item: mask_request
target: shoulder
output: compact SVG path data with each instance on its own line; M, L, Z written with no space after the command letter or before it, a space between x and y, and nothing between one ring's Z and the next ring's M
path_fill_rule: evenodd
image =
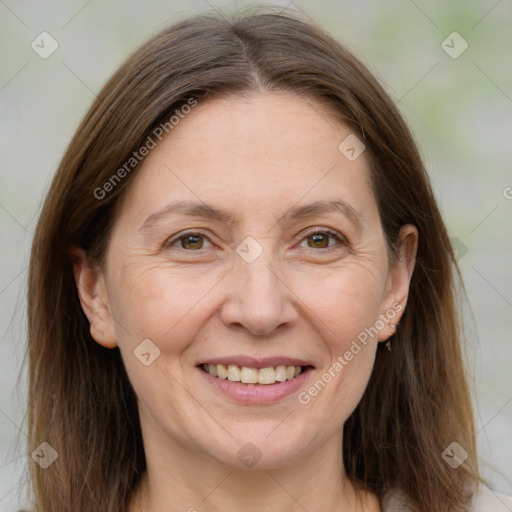
M512 498L503 494L494 491L483 485L478 491L474 493L468 512L512 512ZM399 489L393 489L386 493L382 499L382 512L414 512L415 510L409 499L405 493Z
M414 512L414 509L410 502L409 498L402 490L398 489L392 489L385 494L382 498L381 503L382 512Z
M484 486L474 495L471 512L512 512L512 498L503 494L494 491L485 486Z

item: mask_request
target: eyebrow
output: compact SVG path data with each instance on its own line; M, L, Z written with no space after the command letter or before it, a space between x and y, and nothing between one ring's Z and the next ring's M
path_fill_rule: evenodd
M202 202L188 201L178 201L169 204L160 210L148 216L139 229L142 232L147 232L157 223L163 218L173 214L181 214L193 218L213 220L219 221L229 226L233 225L238 221L238 217L227 210L219 207ZM327 201L317 201L306 205L293 207L283 214L276 223L286 222L315 216L327 213L339 212L350 219L360 229L362 222L362 214L349 204L340 199Z

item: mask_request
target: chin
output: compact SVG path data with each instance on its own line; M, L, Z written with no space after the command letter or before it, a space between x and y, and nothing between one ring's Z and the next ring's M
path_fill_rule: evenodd
M296 429L290 430L276 424L271 426L266 422L260 422L259 427L252 425L246 429L239 429L233 434L233 438L225 434L222 439L209 439L202 443L204 450L221 463L236 469L253 470L266 470L282 468L294 463L304 454L305 448L308 444L301 433Z

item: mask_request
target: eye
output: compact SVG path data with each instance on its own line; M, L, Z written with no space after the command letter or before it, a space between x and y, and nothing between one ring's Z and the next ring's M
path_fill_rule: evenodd
M180 244L178 248L183 249L190 251L198 250L203 248L205 241L209 239L200 233L192 232L182 234L172 238L166 242L165 247L171 247L178 243Z
M331 250L336 249L335 245L348 245L343 236L334 231L323 229L315 229L306 234L300 245L306 242L308 248L323 249ZM196 232L190 232L174 236L165 243L165 248L174 247L178 244L177 248L192 252L202 249L209 247L205 246L205 242L211 245L208 238L203 234Z
M344 238L338 233L334 231L322 229L316 229L306 234L304 239L302 243L306 242L309 248L324 249L332 250L330 249L337 244L335 243L337 242L342 245L346 245ZM333 241L333 243L329 242Z

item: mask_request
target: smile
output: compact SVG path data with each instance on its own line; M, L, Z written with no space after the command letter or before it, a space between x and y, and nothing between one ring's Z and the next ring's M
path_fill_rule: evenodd
M283 365L273 366L258 369L258 368L246 366L240 366L233 364L203 364L201 368L212 376L224 380L228 380L232 382L239 382L245 384L254 384L269 385L293 379L302 373L302 366Z
M271 404L296 394L310 379L315 367L310 361L283 356L256 358L243 355L237 356L226 356L199 362L196 367L199 374L210 389L215 390L216 394L246 405Z

